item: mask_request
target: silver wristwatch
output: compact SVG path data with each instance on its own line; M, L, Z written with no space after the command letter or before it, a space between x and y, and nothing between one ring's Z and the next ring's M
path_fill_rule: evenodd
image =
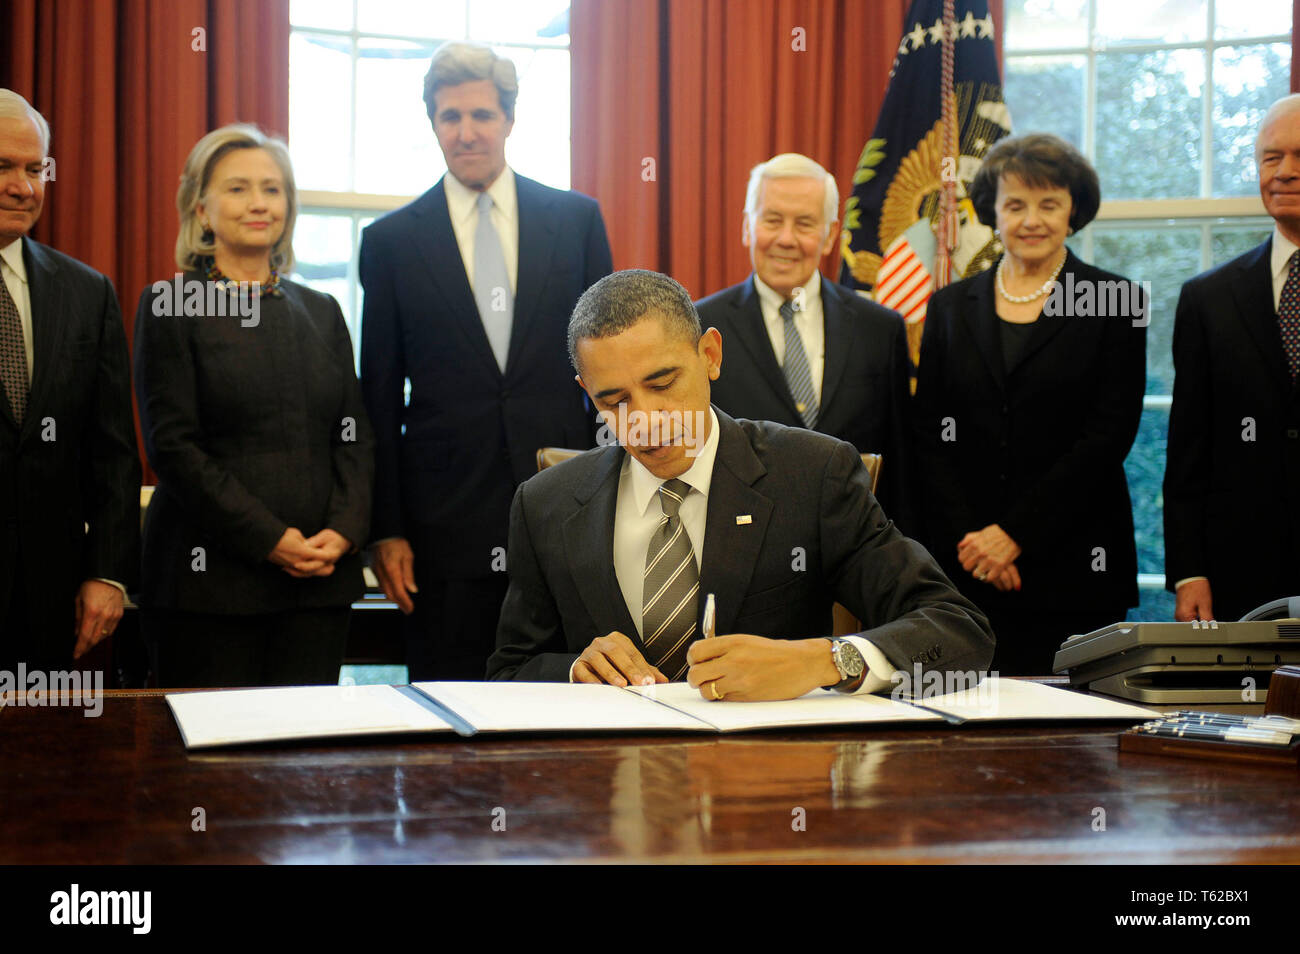
M831 643L832 660L841 678L840 682L827 688L842 692L847 692L851 686L857 682L865 670L865 660L856 646L845 638L832 638Z

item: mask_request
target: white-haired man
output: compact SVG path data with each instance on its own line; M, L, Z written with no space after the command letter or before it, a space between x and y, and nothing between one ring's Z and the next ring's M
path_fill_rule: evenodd
M1255 146L1262 202L1275 223L1272 236L1254 250L1186 282L1177 305L1173 342L1175 377L1164 484L1167 586L1176 592L1176 619L1236 619L1262 603L1300 594L1300 253L1300 94L1274 102L1262 121Z
M114 631L123 613L125 588L136 583L139 565L139 462L131 402L129 362L119 305L109 279L85 265L27 237L42 212L50 136L47 121L19 94L0 89L0 354L0 670L24 662L29 669L70 669L72 661Z
M727 364L713 388L713 403L734 416L807 427L848 441L861 452L884 455L878 495L887 514L907 530L911 524L907 501L909 364L905 328L900 315L822 277L818 266L838 238L838 191L833 177L819 164L806 156L787 152L754 167L750 176L742 225L742 241L750 253L753 273L743 282L697 302L701 323L718 328L727 347Z
M365 290L360 378L377 442L372 564L387 595L408 614L407 661L411 679L482 679L507 583L505 551L510 503L516 486L535 472L539 446L591 447L595 437L595 416L572 385L566 347L567 318L583 290L613 269L600 207L591 198L550 188L512 172L503 151L514 124L517 83L514 65L485 46L450 42L437 49L425 80L424 100L449 172L424 195L365 229L360 252L360 278Z

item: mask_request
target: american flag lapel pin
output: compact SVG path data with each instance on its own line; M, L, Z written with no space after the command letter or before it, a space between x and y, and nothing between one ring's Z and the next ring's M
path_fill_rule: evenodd
M752 515L748 514L736 515L736 525L740 526L752 524Z

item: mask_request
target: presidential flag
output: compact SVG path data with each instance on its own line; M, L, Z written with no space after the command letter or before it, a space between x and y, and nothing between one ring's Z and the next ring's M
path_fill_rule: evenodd
M994 43L994 26L986 0L913 0L906 23L912 25L900 42L876 128L861 154L843 216L841 282L900 312L906 321L912 360L918 359L926 305L933 289L988 268L1002 251L990 228L979 223L966 191L990 146L1010 131L1010 118L1004 102Z

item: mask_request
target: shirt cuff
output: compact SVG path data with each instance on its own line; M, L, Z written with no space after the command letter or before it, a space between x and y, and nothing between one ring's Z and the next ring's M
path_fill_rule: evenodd
M127 593L126 589L124 585L114 580L103 578L92 578L97 582L101 582L112 586L116 588L126 597Z
M855 646L863 657L866 668L862 682L853 694L865 694L876 693L894 686L892 678L894 669L880 649L870 640L861 636L851 635L842 637Z
M1196 581L1208 581L1208 576L1192 576L1180 580L1175 583L1175 591L1184 585L1184 584Z
M575 659L571 665L569 671L568 680L571 684L574 682L573 671L576 666L578 659Z

